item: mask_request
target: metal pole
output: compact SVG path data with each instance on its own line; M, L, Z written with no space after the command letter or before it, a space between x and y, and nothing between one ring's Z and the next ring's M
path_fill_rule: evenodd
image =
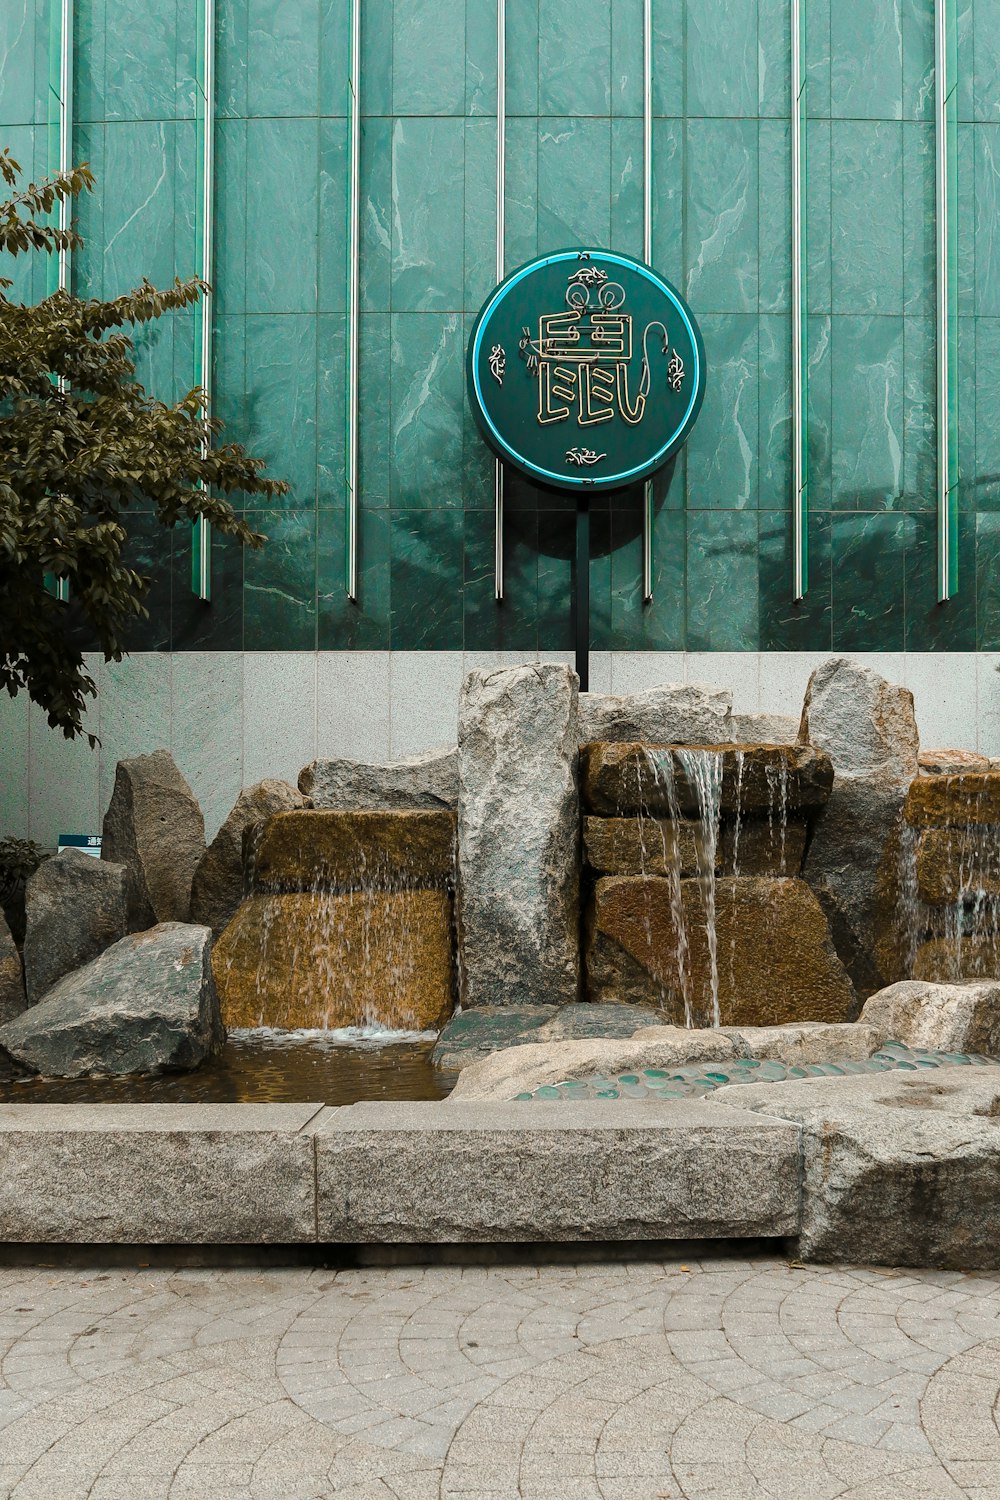
M579 679L579 692L589 692L589 652L590 580L589 576L590 556L590 530L589 495L585 491L577 501L575 605L576 669Z
M653 47L652 22L652 0L643 0L643 260L650 265L652 261L652 196L653 192L652 169L652 69ZM644 486L643 503L642 566L642 595L644 604L653 599L653 537L654 515L652 481L647 481Z
M202 47L203 65L202 87L203 131L201 164L202 188L199 208L201 221L201 250L199 276L210 288L202 294L200 306L199 347L200 383L208 402L206 415L210 414L213 377L213 294L212 289L214 250L214 125L215 103L215 0L204 0ZM203 515L194 522L192 589L198 598L207 602L211 597L211 557L212 547L211 524ZM206 435L202 444L202 457L207 459L211 439Z
M497 0L497 141L496 194L496 283L502 282L505 274L505 133L506 121L505 98L506 50L505 40L506 20L506 0ZM504 597L504 560L503 543L504 521L504 475L502 463L498 458L495 462L495 598L499 603Z
M360 268L360 179L361 119L360 102L361 74L361 0L351 0L349 105L350 113L348 232L348 338L346 466L347 503L346 548L346 591L349 599L356 602L358 598L358 519L359 425L358 416L359 364Z
M803 118L804 92L801 0L791 0L791 151L792 261L791 293L792 305L792 504L793 518L793 600L802 600L808 588L806 515L808 502L805 427L806 383L805 348L803 193Z
M938 593L938 602L946 602L952 597L955 559L952 550L951 466L952 462L950 423L951 351L949 236L950 196L949 161L949 97L951 89L949 70L948 0L935 0L935 122L936 144L936 204L937 444Z

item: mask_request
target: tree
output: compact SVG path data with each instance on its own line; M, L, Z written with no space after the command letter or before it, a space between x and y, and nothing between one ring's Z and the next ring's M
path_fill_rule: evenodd
M288 486L264 475L264 465L237 443L213 444L223 425L207 415L206 394L197 387L172 406L152 397L135 378L134 344L125 330L196 303L208 287L196 278L157 291L148 281L114 300L81 299L61 289L33 306L10 301L11 279L0 277L0 686L13 696L23 689L69 739L81 734L86 699L97 692L84 662L76 620L109 660L121 660L128 622L148 614L142 601L150 583L122 562L129 508L142 499L166 528L204 515L214 528L256 549L263 544L225 497L237 492L273 498ZM0 207L0 252L57 254L83 244L75 228L55 228L49 220L57 204L93 187L93 177L86 164L18 190L22 170L6 149L0 152L0 174L12 194ZM68 581L70 609L45 586L45 574Z

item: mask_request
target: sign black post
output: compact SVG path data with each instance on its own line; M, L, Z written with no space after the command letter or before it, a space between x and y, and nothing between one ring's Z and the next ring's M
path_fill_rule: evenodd
M581 692L589 692L589 624L590 602L589 576L590 554L590 528L589 495L585 489L578 497L576 517L575 620L575 644L576 666Z

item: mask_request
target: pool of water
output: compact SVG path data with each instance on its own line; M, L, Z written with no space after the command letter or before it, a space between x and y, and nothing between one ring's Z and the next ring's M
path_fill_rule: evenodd
M264 1103L313 1101L330 1105L346 1105L368 1100L435 1100L447 1096L457 1075L440 1073L430 1065L435 1036L381 1038L366 1034L233 1032L217 1056L194 1072L120 1078L71 1080L16 1079L0 1077L0 1103L196 1103L219 1102Z

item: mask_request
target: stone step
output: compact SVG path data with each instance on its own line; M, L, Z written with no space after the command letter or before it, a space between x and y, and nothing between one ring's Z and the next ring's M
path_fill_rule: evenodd
M844 1022L855 1014L855 992L831 941L827 920L806 882L794 879L739 877L715 881L714 957L720 1017L722 1026L769 1025L807 1021ZM596 882L587 922L586 955L588 995L592 1001L643 1003L661 1007L679 1025L686 1021L685 999L694 1025L711 1025L713 956L705 893L701 881L681 879L679 908L673 881L652 877L605 877Z
M669 817L672 811L663 769L672 774L677 808L683 816L698 815L700 808L697 786L687 772L680 753L689 747L635 743L591 742L581 750L581 789L585 809L599 815ZM729 745L706 746L694 753L715 753L722 756L721 813L771 816L818 809L826 803L833 785L833 766L828 756L809 745Z
M455 865L455 816L447 811L346 811L342 810L292 810L273 815L263 826L248 859L251 888L257 892L397 890L442 887L453 882Z
M592 869L601 873L628 875L666 875L677 869L685 876L697 874L699 870L699 842L703 842L703 826L698 822L651 818L584 816L583 833L585 857ZM717 852L716 868L720 860Z
M228 1029L264 1026L280 1028L336 1028L377 1023L393 1029L427 1030L442 1026L454 1004L454 980L452 899L443 888L388 891L258 894L246 900L215 946L212 961L223 1023Z
M916 854L916 872L920 898L931 905L950 905L959 901L984 896L994 898L1000 897L1000 826L989 824L975 824L962 828L927 828L920 834Z

